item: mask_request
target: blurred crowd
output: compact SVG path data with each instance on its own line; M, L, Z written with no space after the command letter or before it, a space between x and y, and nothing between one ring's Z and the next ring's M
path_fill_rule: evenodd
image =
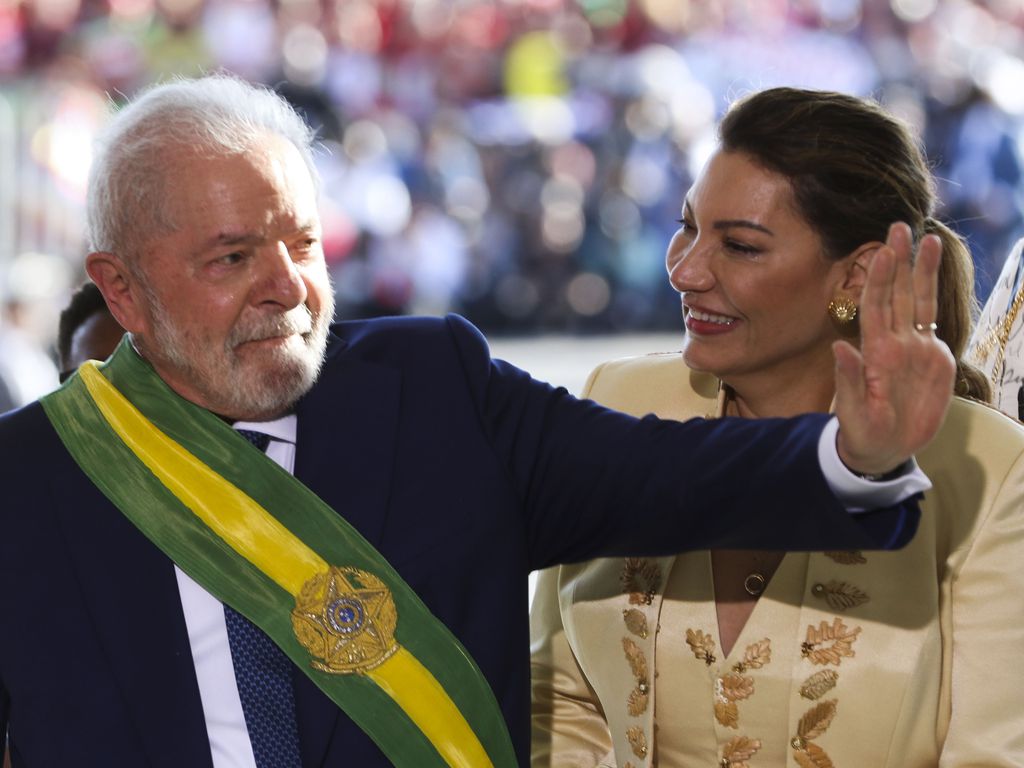
M345 0L0 0L0 296L5 306L4 333L48 344L69 291L83 278L85 184L92 135L119 101L155 80L222 69L278 87L320 131L326 254L335 280L340 316L459 311L490 333L635 331L679 328L678 305L664 278L662 257L690 180L713 147L715 122L733 97L753 89L788 84L872 95L917 127L941 182L942 216L968 238L978 263L978 291L983 300L1012 242L1021 235L1021 136L1024 112L1024 4L1016 0ZM0 336L0 367L16 368Z

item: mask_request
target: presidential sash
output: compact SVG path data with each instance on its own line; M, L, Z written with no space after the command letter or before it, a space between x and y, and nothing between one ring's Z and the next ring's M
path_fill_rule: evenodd
M485 678L464 648L374 547L314 493L252 446L215 415L177 396L133 350L127 337L104 367L89 362L59 390L41 400L45 411L68 451L91 480L137 527L195 581L258 625L400 768L511 768L518 763L499 707Z

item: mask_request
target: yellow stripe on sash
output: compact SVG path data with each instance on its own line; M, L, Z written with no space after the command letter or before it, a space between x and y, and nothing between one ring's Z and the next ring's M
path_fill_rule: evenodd
M242 490L225 479L146 419L98 370L96 363L90 360L78 371L97 407L119 437L151 472L189 509L234 550L297 599L305 585L332 570L327 563ZM401 647L372 669L360 671L388 694L424 734L451 768L490 768L493 764L469 724L436 678L409 652Z

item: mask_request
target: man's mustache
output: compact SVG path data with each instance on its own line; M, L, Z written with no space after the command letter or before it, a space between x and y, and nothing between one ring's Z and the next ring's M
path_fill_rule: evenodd
M244 320L235 327L228 336L227 343L228 348L232 349L246 342L254 341L297 334L305 335L311 332L313 327L313 316L311 310L305 305L300 305L284 313L273 315L260 315L249 320Z

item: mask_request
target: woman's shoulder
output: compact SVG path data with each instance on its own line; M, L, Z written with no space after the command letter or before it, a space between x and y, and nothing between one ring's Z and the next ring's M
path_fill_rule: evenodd
M582 395L612 408L636 415L656 414L661 417L680 419L711 415L715 413L719 381L710 374L689 370L679 352L673 353L659 353L613 360L601 364L592 371Z
M922 457L957 455L1000 464L1014 464L1024 453L1024 424L981 402L954 396L943 425L931 444L922 453Z
M1024 498L1024 425L981 403L960 398L954 398L942 427L934 439L917 457L920 466L933 483L933 490L926 493L922 508L926 515L933 517L937 526L947 529L946 538L953 549L968 548L992 520L1021 520L1020 513ZM1012 527L1024 536L1024 527L1014 523Z

